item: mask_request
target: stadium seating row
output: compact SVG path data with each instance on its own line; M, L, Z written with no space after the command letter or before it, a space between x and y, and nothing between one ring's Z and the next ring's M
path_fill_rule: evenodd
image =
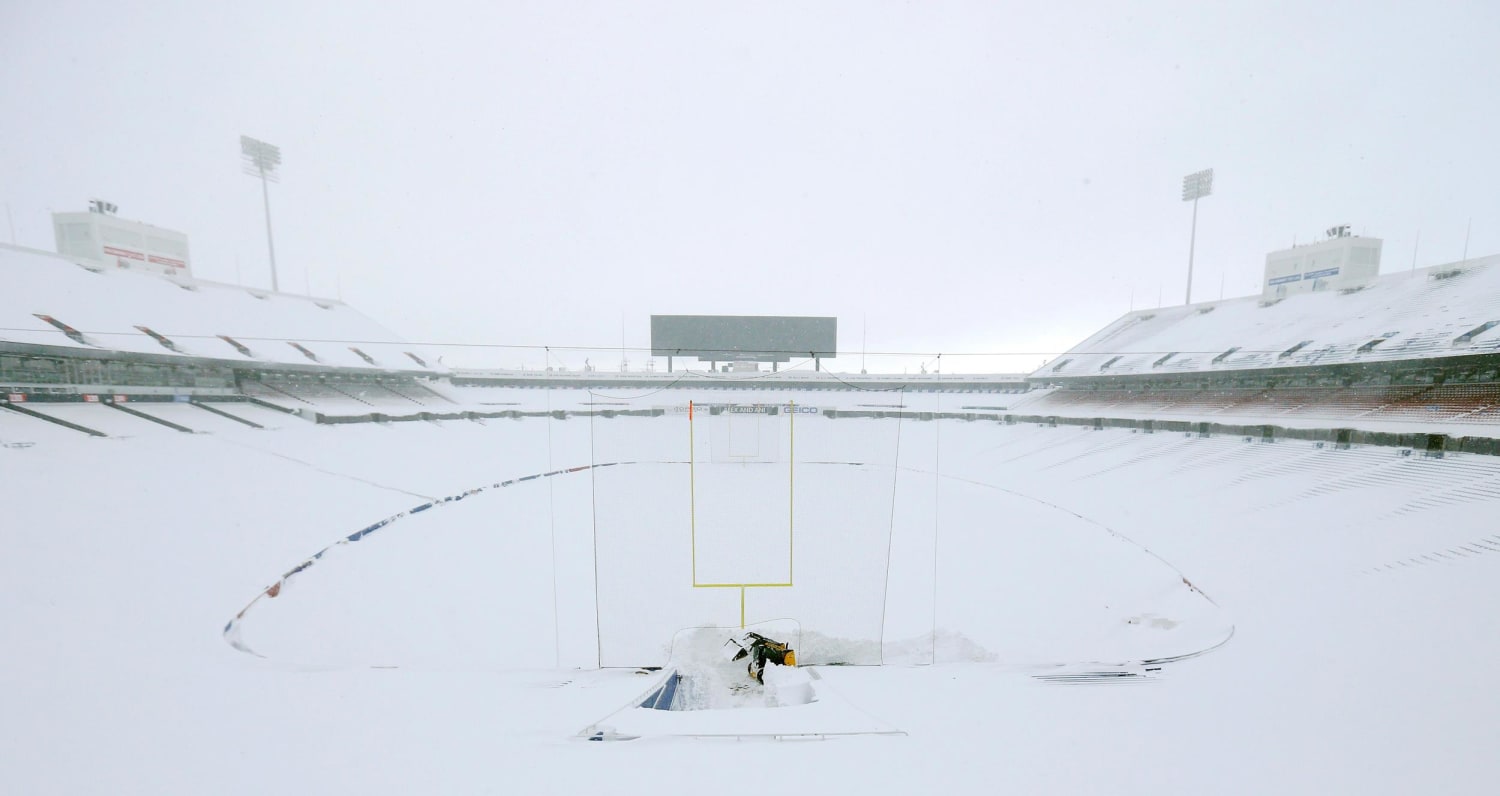
M1413 420L1428 422L1500 423L1500 382L1427 386L1364 386L1336 387L1183 389L1064 389L1049 391L1027 406L1029 412L1059 411L1074 414L1093 411L1146 415L1189 415L1206 419L1229 416L1278 418L1291 417L1337 420L1371 419L1378 420Z

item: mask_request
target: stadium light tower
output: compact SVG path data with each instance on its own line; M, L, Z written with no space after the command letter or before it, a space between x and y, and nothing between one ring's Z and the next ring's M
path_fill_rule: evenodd
M281 162L279 147L242 135L241 144L244 172L249 175L259 177L262 182L271 273L272 291L279 292L274 252L274 245L269 207L268 182L279 182L277 170Z
M1184 176L1183 183L1182 201L1193 201L1193 218L1190 239L1189 265L1188 270L1185 304L1191 304L1191 290L1196 231L1196 220L1198 199L1211 195L1213 176L1213 169L1207 169Z

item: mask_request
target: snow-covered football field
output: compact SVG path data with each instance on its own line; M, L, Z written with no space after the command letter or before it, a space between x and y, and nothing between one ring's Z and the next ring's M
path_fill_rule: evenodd
M506 793L765 792L767 788L878 792L1490 792L1500 701L1489 682L1497 638L1499 461L1465 454L1436 459L1396 450L956 420L922 420L916 412L963 412L970 396L669 390L638 397L529 389L502 393L524 410L661 409L660 415L320 426L264 411L265 431L226 423L192 406L167 409L205 433L181 434L98 405L65 410L115 436L97 440L10 413L0 415L4 510L0 597L4 710L0 712L0 788L9 793L489 792ZM632 717L627 709L660 680L635 667L669 665L682 630L790 619L820 695L813 705ZM579 734L612 716L645 738L592 744ZM788 403L810 410L906 407L902 420L786 412ZM776 404L775 415L714 413L710 404Z

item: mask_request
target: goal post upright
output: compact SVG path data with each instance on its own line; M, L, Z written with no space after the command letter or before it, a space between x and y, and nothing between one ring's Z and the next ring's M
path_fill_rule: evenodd
M696 556L696 471L695 460L696 448L694 432L694 402L690 400L688 404L688 411L690 446L690 525L691 547L691 573L693 584L697 587Z

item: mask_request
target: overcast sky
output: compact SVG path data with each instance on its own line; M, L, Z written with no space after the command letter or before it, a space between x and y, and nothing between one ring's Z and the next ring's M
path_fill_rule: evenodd
M84 3L0 1L0 202L7 206L3 240L53 250L50 211L82 211L92 196L118 203L120 215L188 233L197 277L269 286L260 182L240 173L239 136L246 133L283 148L282 181L269 189L282 289L341 298L411 340L572 346L648 346L651 313L838 315L841 350L945 352L944 369L969 369L959 352L1062 351L1129 309L1183 301L1192 207L1179 199L1183 174L1214 167L1214 194L1199 205L1194 299L1257 293L1266 251L1312 240L1337 223L1385 240L1384 272L1447 262L1471 255L1500 252L1497 37L1500 19L1495 3L1110 3L1064 11L1046 3L350 3ZM871 359L870 367L914 367L921 358ZM522 353L500 350L495 365L520 365ZM1044 357L1027 354L1008 369L1030 370ZM593 361L618 367L618 352Z

